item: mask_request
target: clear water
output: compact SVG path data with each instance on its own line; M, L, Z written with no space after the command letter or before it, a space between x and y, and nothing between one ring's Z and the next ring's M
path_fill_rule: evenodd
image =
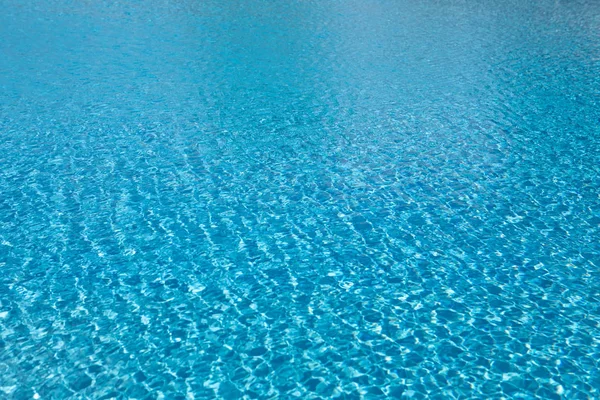
M137 1L1 0L0 29L0 397L13 399L110 398L165 399L234 398L490 398L599 399L600 391L600 2L593 0L481 0L217 1L167 0Z

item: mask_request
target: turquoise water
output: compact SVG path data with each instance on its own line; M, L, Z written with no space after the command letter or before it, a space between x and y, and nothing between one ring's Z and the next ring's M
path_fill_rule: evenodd
M0 397L12 399L113 398L161 399L226 398L487 398L600 399L600 2L592 0L451 0L197 1L183 0L119 1L1 1L0 21Z

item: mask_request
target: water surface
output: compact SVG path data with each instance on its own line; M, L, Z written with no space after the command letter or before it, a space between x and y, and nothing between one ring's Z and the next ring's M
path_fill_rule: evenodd
M479 0L219 1L163 0L117 2L53 0L29 2L1 0L0 32L0 396L13 399L106 398L170 399L225 398L501 398L600 399L600 2L592 0Z

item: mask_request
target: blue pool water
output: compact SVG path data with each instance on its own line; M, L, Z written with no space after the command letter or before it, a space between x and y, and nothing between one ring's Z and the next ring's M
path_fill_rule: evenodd
M113 398L159 399L238 398L491 398L600 399L600 2L593 0L364 0L284 1L162 0L140 1L2 0L0 16L0 397L12 399Z

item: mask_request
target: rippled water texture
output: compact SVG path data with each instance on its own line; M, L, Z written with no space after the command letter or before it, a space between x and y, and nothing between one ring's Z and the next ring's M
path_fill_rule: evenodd
M163 0L139 1L0 0L0 397L12 399L113 398L162 399L235 398L491 398L599 399L600 391L600 1L590 0L375 0L237 1Z

